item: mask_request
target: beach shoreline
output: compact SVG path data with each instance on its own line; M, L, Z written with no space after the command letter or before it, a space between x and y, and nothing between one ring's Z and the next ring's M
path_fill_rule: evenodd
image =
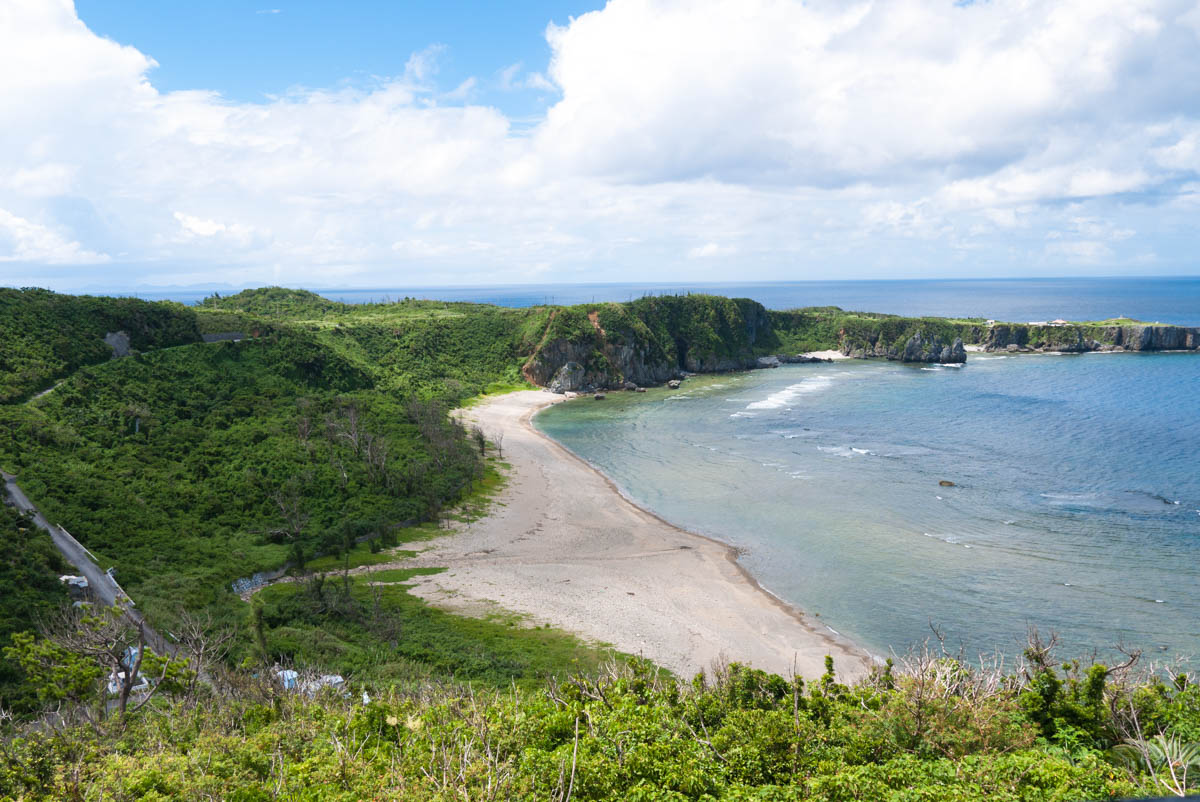
M413 593L444 609L472 614L498 608L528 616L530 623L550 625L628 653L639 654L685 678L723 662L741 662L786 676L794 672L810 680L824 672L824 655L833 655L839 678L852 679L868 671L872 655L768 591L742 566L733 547L710 537L680 528L632 501L600 470L533 427L532 416L564 397L538 391L520 391L491 399L458 413L466 423L480 426L492 441L500 437L504 461L512 465L508 483L485 517L439 539L408 564L446 567L446 572L417 578Z

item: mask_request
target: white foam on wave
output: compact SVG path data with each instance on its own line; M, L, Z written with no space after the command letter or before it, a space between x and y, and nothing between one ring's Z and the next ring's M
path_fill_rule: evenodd
M768 396L767 398L748 404L745 409L749 410L778 409L786 407L795 400L804 395L827 389L832 383L832 378L825 376L815 376L800 382L789 386Z
M941 369L938 367L922 367L921 370L926 371L937 371Z
M923 535L931 539L939 540L950 545L960 545L964 548L969 549L974 547L970 544L965 544L960 542L960 537L955 535L939 535L928 532L923 532Z
M756 417L751 413L749 413L740 411L730 414L729 418L749 418Z
M846 446L817 446L818 450L824 453L851 458L857 456L869 455L874 456L878 455L868 449Z

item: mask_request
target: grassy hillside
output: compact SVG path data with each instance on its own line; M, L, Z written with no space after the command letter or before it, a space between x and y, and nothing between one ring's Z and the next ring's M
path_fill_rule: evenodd
M22 399L48 386L82 366L104 362L112 356L112 349L102 341L106 333L124 331L129 335L131 347L141 351L196 342L201 338L195 313L179 305L151 303L131 298L111 298L63 295L40 289L19 290L0 287L0 404Z
M476 304L434 302L409 299L387 304L338 304L305 291L267 288L243 291L235 296L206 298L199 315L210 328L237 323L245 327L252 318L310 333L314 339L370 374L381 390L443 400L449 405L489 390L496 384L517 385L524 383L519 370L544 332L551 313L545 308L513 309Z
M229 580L280 565L298 549L309 554L337 548L349 533L356 536L430 518L464 493L483 470L474 447L437 404L375 391L373 377L309 336L287 331L259 340L166 350L83 369L52 393L22 408L5 410L9 423L0 435L0 456L34 501L96 553L117 566L119 579L147 611L166 616L180 606L205 606L227 598Z

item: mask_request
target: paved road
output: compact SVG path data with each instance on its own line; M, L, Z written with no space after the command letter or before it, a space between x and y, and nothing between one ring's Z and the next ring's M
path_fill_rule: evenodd
M144 622L139 612L132 608L132 601L124 593L95 562L91 554L60 527L50 523L28 498L16 483L16 477L0 470L5 486L7 500L23 512L31 515L35 524L49 534L55 545L69 563L75 567L78 573L88 579L90 592L96 600L107 606L113 606L120 601L127 616L136 624ZM177 650L147 625L144 630L146 639L153 649L161 654L165 651L173 653Z
M31 514L36 525L47 532L67 561L75 567L79 574L88 578L90 589L100 602L110 606L117 602L118 592L104 572L96 564L89 553L70 537L66 536L58 526L51 524L29 500L16 483L14 476L0 471L4 481L9 502L25 513Z

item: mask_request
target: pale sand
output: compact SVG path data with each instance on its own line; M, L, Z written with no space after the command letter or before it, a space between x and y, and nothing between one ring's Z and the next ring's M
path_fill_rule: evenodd
M964 350L969 353L980 353L985 352L984 346L976 345L964 345Z
M852 358L849 356L844 354L837 350L825 350L821 351L809 352L803 355L823 359L842 360Z
M737 564L732 548L675 527L627 500L603 475L535 429L529 420L536 411L564 397L544 392L524 391L497 397L461 414L490 435L503 432L503 459L512 466L507 485L488 516L433 542L433 547L405 565L448 566L447 572L420 579L413 592L441 607L474 615L495 605L628 653L641 655L687 679L719 660L738 661L789 677L793 669L807 679L823 674L825 654L833 655L840 679L860 676L870 663L868 655L767 593ZM603 403L584 398L572 403Z

